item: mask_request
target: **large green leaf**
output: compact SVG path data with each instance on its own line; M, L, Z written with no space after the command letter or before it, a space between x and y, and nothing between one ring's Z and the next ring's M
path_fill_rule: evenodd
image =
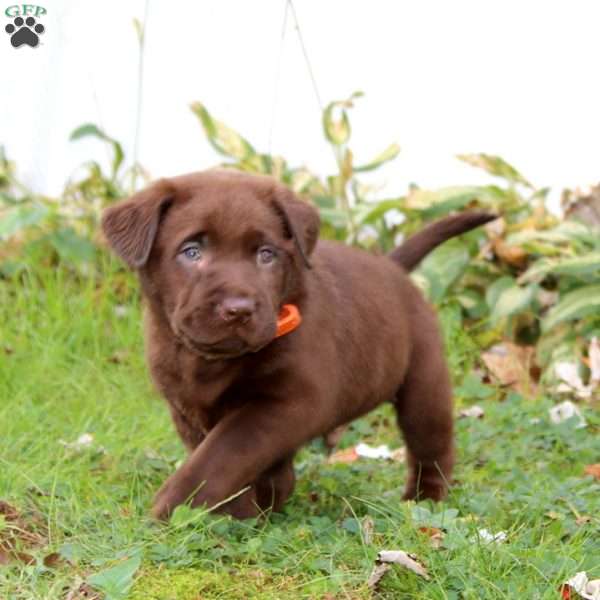
M495 280L487 288L485 294L486 302L491 312L493 311L501 294L506 290L515 286L516 284L515 279L510 276L502 276Z
M106 600L125 600L132 585L134 577L141 564L141 556L138 554L112 567L99 572L89 577L87 581L93 587L103 592L105 595Z
M256 155L256 151L248 141L232 129L213 118L205 107L200 102L196 102L191 105L192 111L198 116L209 141L215 150L221 154L242 161L247 161Z
M507 238L507 243L513 245L521 245L533 241L539 241L560 244L569 244L575 242L581 242L593 244L597 238L597 234L583 224L572 221L565 221L551 229L542 230L536 229L530 229L510 234Z
M432 302L437 303L442 299L449 288L464 272L469 262L470 256L468 251L466 245L459 240L451 240L438 248L427 257L422 263L419 269L419 273L425 276L429 283L429 297Z
M364 172L376 169L386 162L394 160L400 152L400 145L394 143L389 146L381 153L368 163L364 165L354 167L354 172Z
M541 281L549 274L579 276L592 275L596 274L596 279L600 280L600 252L593 252L585 255L557 260L545 259L540 259L533 264L519 279L519 283L525 283L535 281Z
M536 286L532 285L525 287L513 285L502 290L499 295L492 310L491 317L492 321L496 321L514 314L522 312L529 307L535 295Z
M542 321L542 331L550 331L558 324L564 321L580 318L595 313L598 315L600 311L600 285L589 285L568 293L549 311L547 315Z
M17 205L5 212L0 217L0 239L7 239L24 229L38 224L45 219L49 212L49 208L41 204L29 204L25 205Z
M498 156L480 153L474 154L466 154L456 156L461 160L472 166L480 168L495 176L500 177L514 183L519 183L533 189L533 187L514 167Z

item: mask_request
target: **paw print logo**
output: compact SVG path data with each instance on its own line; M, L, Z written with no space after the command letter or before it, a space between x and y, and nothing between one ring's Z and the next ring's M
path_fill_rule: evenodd
M7 34L11 35L10 39L12 46L16 48L24 44L35 47L39 44L39 34L44 33L45 29L42 24L36 24L36 20L30 16L25 20L21 17L16 17L13 22L15 24L10 24L6 25L5 30Z

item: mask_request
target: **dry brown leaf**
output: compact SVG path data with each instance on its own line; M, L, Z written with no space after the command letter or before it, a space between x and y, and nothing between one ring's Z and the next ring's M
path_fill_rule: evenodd
M523 268L527 262L528 254L522 247L508 244L501 238L496 238L492 240L492 245L494 252L498 258L504 262L514 267Z
M362 533L365 545L370 545L372 542L374 530L374 522L372 518L368 515L363 518L361 525Z
M350 463L354 462L358 459L358 455L354 447L353 447L338 451L329 456L327 460L328 464L341 463Z
M68 592L65 597L65 600L101 600L102 596L99 592L95 591L91 586L77 578L75 583Z
M57 552L53 552L45 556L43 560L43 564L48 568L54 569L59 568L69 563Z
M501 385L511 387L523 395L527 396L535 394L536 384L531 374L534 369L534 348L530 346L518 346L509 342L503 342L492 347L482 354L482 359L488 370Z
M389 564L384 563L376 564L367 581L367 586L372 589L375 589L382 578L385 574L391 567Z
M383 550L378 553L377 560L382 563L391 563L398 564L412 571L427 580L430 579L426 569L414 554L410 554L400 550Z
M441 529L433 527L428 527L424 526L418 528L419 532L423 533L429 538L431 547L438 549L442 546L443 543L444 533Z
M580 597L586 600L600 600L600 579L592 580L589 579L585 570L577 573L563 584L559 589L561 596L564 600L573 600Z
M600 480L600 463L595 463L597 464L591 464L584 467L584 473L593 477Z
M45 522L35 514L24 516L13 506L4 501L0 501L0 513L4 518L6 524L0 532L0 564L7 564L13 561L18 561L28 565L36 562L35 557L22 550L43 546L46 542Z
M464 409L459 412L459 418L473 418L480 419L484 417L484 411L481 407L477 405L470 406L471 407Z

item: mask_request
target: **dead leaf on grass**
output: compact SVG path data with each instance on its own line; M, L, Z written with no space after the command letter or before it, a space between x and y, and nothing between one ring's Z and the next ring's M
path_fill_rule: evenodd
M381 563L391 563L400 565L407 569L408 569L429 581L430 578L425 567L414 554L410 554L400 550L383 550L378 553L377 561Z
M521 268L526 265L528 256L527 252L521 247L517 245L513 245L506 243L502 238L498 237L492 240L492 247L497 257L503 262L515 267Z
M34 514L23 515L18 509L4 501L0 501L0 514L4 517L5 523L0 533L0 564L7 564L13 561L17 561L26 564L34 564L37 560L23 549L39 548L47 543L45 523L42 518Z
M402 463L405 459L405 448L402 447L392 450L386 445L382 445L375 447L365 443L360 443L353 447L341 450L330 455L326 462L331 464L336 463L350 463L354 462L360 458L364 458L390 460Z
M459 418L473 418L480 419L484 417L484 411L481 407L477 405L470 406L471 407L464 409L459 412Z
M553 407L549 411L550 421L555 424L559 424L571 418L576 417L578 420L577 429L586 427L587 424L579 408L571 401L565 401Z
M575 592L582 598L585 600L600 600L600 579L590 580L589 579L585 570L577 573L563 584L560 589L563 600L574 600L575 596L570 592Z
M65 597L65 600L101 600L102 596L99 592L95 591L91 586L78 577L72 587L68 591Z
M418 528L418 530L429 538L431 547L438 549L442 546L444 537L444 533L440 528L423 526Z
M374 567L367 581L367 586L371 589L375 589L385 574L391 567L389 564L383 563L377 563Z
M600 463L595 463L597 464L591 464L584 467L584 472L586 475L590 475L596 479L600 479Z
M482 541L486 543L501 543L507 541L507 535L504 531L500 531L496 533L493 533L486 529L483 528L478 530L477 534L477 538Z
M70 563L62 557L58 552L54 552L49 554L44 557L43 562L44 566L50 569L57 569Z
M373 519L367 515L362 519L361 528L364 542L366 545L370 545L373 539L374 527L375 525Z
M521 346L508 342L504 342L495 345L482 354L482 359L488 370L501 385L510 387L525 396L535 395L536 390L536 377L537 371L534 361L534 348L530 346Z
M354 462L359 458L354 447L345 449L340 450L330 455L327 460L328 464L341 463L350 463Z

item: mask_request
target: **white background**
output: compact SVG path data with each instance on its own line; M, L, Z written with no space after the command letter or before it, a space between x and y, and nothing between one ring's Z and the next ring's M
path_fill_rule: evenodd
M504 156L538 186L552 185L555 198L562 187L584 186L600 180L600 34L600 4L587 0L551 1L419 0L293 0L322 102L344 98L359 88L366 93L351 114L357 162L367 161L394 140L403 148L399 158L377 176L384 186L381 195L402 194L411 180L425 187L490 181L453 157L458 153L483 151ZM295 165L305 164L322 173L332 169L333 156L322 138L320 113L290 10L283 34L285 0L148 0L139 159L156 178L209 167L220 160L208 144L188 103L199 99L217 117L246 136L260 150L283 154ZM48 13L40 21L47 27L39 47L12 48L3 27L10 21L1 9L0 143L17 163L21 177L38 192L57 194L77 165L92 158L106 160L106 152L98 141L68 142L69 132L82 123L95 122L122 142L130 159L135 135L138 45L132 18L144 19L146 1L43 1Z

